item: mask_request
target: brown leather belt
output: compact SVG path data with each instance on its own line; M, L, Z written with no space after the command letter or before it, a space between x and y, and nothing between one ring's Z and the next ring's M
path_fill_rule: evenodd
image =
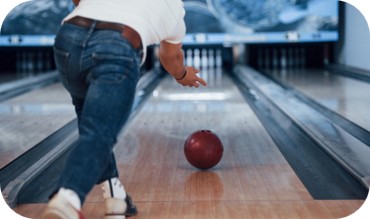
M140 36L135 30L128 26L126 26L122 24L110 22L101 21L97 21L95 28L96 29L114 30L120 32L122 36L126 38L131 44L135 49L142 49L142 45ZM66 21L66 23L72 24L83 27L89 28L93 24L94 20L92 19L76 16Z

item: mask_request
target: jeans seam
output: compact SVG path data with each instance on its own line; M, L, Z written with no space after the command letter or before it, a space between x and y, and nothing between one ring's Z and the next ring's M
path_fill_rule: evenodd
M85 53L86 46L93 33L95 29L95 27L97 23L97 22L95 19L92 24L88 30L86 36L81 45L82 49L81 48L81 53L79 63L79 69L83 64L83 56L84 58L83 54Z

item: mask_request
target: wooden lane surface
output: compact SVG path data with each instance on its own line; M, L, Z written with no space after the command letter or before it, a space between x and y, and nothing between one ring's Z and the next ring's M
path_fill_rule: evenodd
M326 201L319 200L317 201L228 201L221 201L217 202L209 201L196 201L190 202L186 201L180 202L136 202L139 209L139 215L129 218L136 219L201 219L278 219L332 219L341 218L352 213L359 208L362 202L351 200L342 201L324 200ZM103 202L89 202L84 205L83 210L86 219L102 219L104 216ZM16 211L22 215L31 218L36 218L41 215L44 209L44 204L28 204L17 207Z
M284 71L277 70L268 72L283 82L295 88L322 105L355 123L364 129L370 132L370 112L368 108L370 104L370 98L368 94L370 91L370 84L366 82L343 76L333 73L329 73L325 70L319 69L293 69Z
M75 118L74 110L70 102L71 102L70 98L60 83L56 83L48 86L44 88L32 91L0 103L0 169L2 168L57 130L62 127L70 121Z
M350 214L359 208L363 202L362 200L343 201L318 201L313 199L273 142L260 122L229 78L224 75L215 75L215 72L209 72L208 79L210 83L208 88L193 89L180 87L170 78L165 78L137 115L126 126L115 149L117 161L125 188L133 198L139 209L139 214L135 218L285 218L339 218ZM186 138L192 132L200 129L209 129L218 134L224 144L224 155L220 163L209 171L199 171L191 166L186 160L183 153L183 145ZM97 185L87 198L83 211L87 218L103 218L103 202L100 189ZM37 218L43 210L44 204L19 205L15 211L25 216Z

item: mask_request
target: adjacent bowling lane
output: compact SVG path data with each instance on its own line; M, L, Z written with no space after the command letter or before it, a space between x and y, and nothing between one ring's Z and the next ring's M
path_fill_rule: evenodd
M219 69L203 70L202 74L210 84L205 88L187 88L177 84L172 78L166 77L134 118L130 120L121 134L115 152L122 180L128 193L132 196L139 209L139 214L133 218L290 218L339 218L350 214L361 206L364 200L314 200L292 169L239 91L229 78ZM223 143L224 153L218 165L208 171L200 171L187 162L183 150L186 137L196 130L207 129L217 133ZM100 189L97 185L87 198L83 211L86 217L91 219L103 217L103 202ZM19 205L15 210L24 216L37 217L42 211L44 204Z
M75 114L71 102L69 95L65 90L60 83L56 83L43 88L26 93L0 103L0 161L0 169L2 168L17 158L56 131L75 118Z
M332 73L323 69L304 69L296 68L298 69L267 70L266 73L281 81L298 90L325 107L337 113L368 131L370 131L370 112L368 108L370 104L370 98L368 94L370 91L370 83Z

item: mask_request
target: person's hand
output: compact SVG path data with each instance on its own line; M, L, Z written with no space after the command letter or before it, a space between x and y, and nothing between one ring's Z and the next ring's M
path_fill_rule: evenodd
M178 83L184 86L192 87L196 87L197 88L201 85L205 86L207 85L206 81L199 77L198 77L197 73L201 72L200 71L200 70L190 66L186 66L185 69L184 75L182 75L180 79L177 79L175 78Z

